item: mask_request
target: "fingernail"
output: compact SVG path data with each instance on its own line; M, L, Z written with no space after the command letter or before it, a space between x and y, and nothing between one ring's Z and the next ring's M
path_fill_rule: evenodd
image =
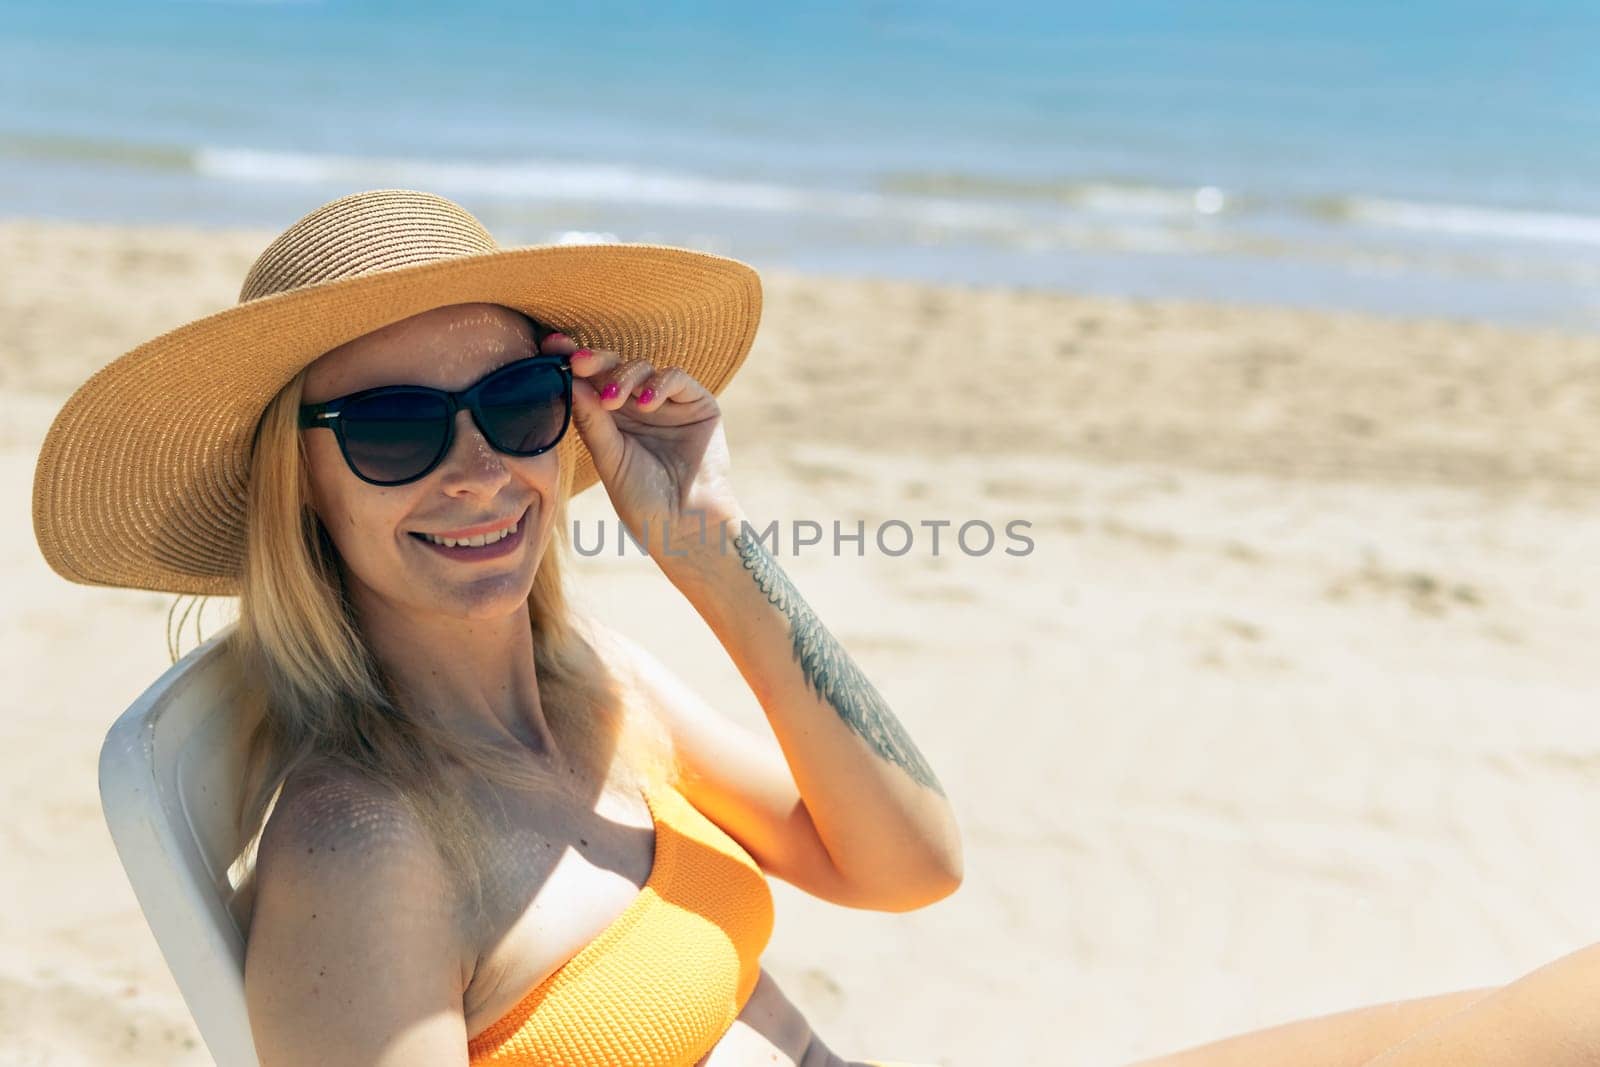
M592 355L592 350L588 348L581 348L572 353L570 359L580 359L587 358Z
M647 404L655 397L655 389L646 387L638 395L638 402L640 405Z
M559 340L563 341L567 340L567 335L561 332L553 332L547 336L547 340Z
M611 399L616 397L620 391L619 386L615 381L605 386L601 393L602 399Z

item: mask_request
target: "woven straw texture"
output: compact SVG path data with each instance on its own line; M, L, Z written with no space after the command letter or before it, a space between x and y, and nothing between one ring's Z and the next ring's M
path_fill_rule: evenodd
M645 794L656 827L652 872L639 894L612 924L496 1022L469 1042L469 1064L526 1067L690 1067L712 1048L734 1022L760 979L760 956L769 941L775 917L771 891L758 865L741 846L669 786Z
M748 355L760 318L762 296L758 273L739 261L691 250L643 244L551 245L501 250L473 216L449 200L412 190L376 190L340 198L309 213L269 244L248 273L237 305L151 339L102 368L68 399L46 436L35 471L33 513L36 538L50 567L73 582L209 595L235 595L243 558L245 497L254 428L267 403L301 369L322 354L370 331L433 308L467 302L490 302L520 310L587 345L682 368L715 394L722 390ZM558 446L574 464L574 494L599 478L575 427Z

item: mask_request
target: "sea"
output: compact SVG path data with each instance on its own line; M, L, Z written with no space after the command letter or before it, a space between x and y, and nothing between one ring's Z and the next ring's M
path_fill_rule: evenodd
M1600 1L1407 0L1017 3L944 0L778 3L319 2L315 0L7 0L0 4L0 215L280 230L325 200L364 188L417 187L452 198L476 214L503 245L603 241L669 243L736 257L757 267L1093 293L1340 308L1600 331Z

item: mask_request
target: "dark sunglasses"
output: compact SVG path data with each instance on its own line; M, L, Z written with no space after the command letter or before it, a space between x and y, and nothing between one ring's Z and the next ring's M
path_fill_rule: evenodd
M365 390L300 408L300 428L326 427L333 431L349 468L362 480L377 486L396 486L419 480L435 469L448 453L453 441L457 412L465 407L489 444L501 453L524 457L538 455L554 447L565 434L572 415L572 381L570 356L538 355L502 366L462 392L451 392L415 385L392 385Z

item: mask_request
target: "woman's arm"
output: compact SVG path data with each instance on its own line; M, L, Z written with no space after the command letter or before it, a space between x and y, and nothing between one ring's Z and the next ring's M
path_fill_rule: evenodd
M1600 945L1593 945L1560 958L1507 985L1367 1007L1254 1032L1133 1065L1137 1067L1243 1067L1248 1064L1288 1063L1311 1067L1587 1067L1600 1061Z
M1496 991L1492 987L1367 1006L1295 1021L1230 1037L1152 1059L1142 1060L1129 1067L1255 1067L1272 1063L1300 1067L1361 1067L1373 1057L1430 1026L1461 1011Z
M1441 1020L1366 1063L1365 1067L1586 1067L1600 1062L1600 945L1591 945L1558 959L1509 984L1458 1013Z
M952 893L962 880L962 848L954 813L934 772L876 689L813 612L740 512L708 519L705 539L675 546L673 554L658 558L664 572L707 622L755 694L786 757L816 830L839 872L854 883L908 910Z

